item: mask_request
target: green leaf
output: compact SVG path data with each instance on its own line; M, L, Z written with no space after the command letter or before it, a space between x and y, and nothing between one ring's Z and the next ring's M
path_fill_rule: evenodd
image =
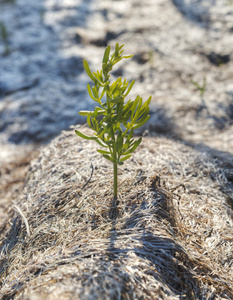
M105 93L105 89L104 87L99 98L99 100L100 102L103 97Z
M110 140L113 146L113 142L115 141L115 136L114 132L115 134L114 126L111 124L110 128L109 128L107 133L109 138L110 138Z
M123 107L122 114L125 115L130 111L133 105L133 101L129 100Z
M102 136L106 133L107 133L110 128L111 128L112 124L107 124L106 126L102 126L103 129L101 133L100 132L100 136Z
M101 146L105 148L107 148L109 147L105 145L97 138L95 141Z
M128 143L130 141L133 135L133 129L132 129L128 132L130 133L125 134L127 141Z
M92 88L92 92L94 96L94 97L98 102L99 97L97 88L95 87L97 86L93 86Z
M131 154L127 155L122 158L121 159L122 162L130 158L131 156Z
M125 98L130 92L135 82L135 80L132 80L132 81L129 86L126 93L124 94Z
M141 136L137 141L134 142L131 148L127 151L123 153L123 155L127 155L131 153L136 150L136 149L140 144L142 140Z
M128 113L122 117L121 117L119 121L123 123L127 122L130 118L131 114L131 111L128 111Z
M100 85L103 86L102 82L103 84L103 81L102 74L98 71L95 73L94 71L93 74Z
M142 105L141 109L145 109L143 108L148 107L151 101L152 97L150 96L146 102Z
M75 132L79 137L89 140L95 140L98 138L96 137L90 137L84 134L77 130L75 130Z
M97 133L97 134L100 138L103 132L104 128L104 127L102 125Z
M116 122L118 118L118 116L116 114L114 117L113 115L111 122L112 124L116 123Z
M91 71L89 67L89 66L88 62L84 59L83 61L83 65L85 70L87 74L94 83L96 80Z
M113 141L108 141L106 140L104 141L106 144L107 145L110 147L114 146L113 145Z
M140 99L140 96L137 96L133 102L133 104L131 108L131 118L132 120L137 106Z
M110 87L109 92L112 93L113 93L113 91L118 84L118 83L116 80Z
M126 90L128 85L123 85L120 89L120 94L123 95ZM125 98L125 95L124 96Z
M119 50L118 57L120 57L122 60L124 57L122 55L124 51L125 50L121 50L120 52Z
M108 64L107 63L109 59L110 49L111 49L109 45L108 45L105 50L102 63L104 64Z
M95 107L93 114L92 114L95 120L97 118L99 110L99 107Z
M115 104L120 102L124 100L124 97L123 96L119 96L113 99L109 97L108 98L110 102Z
M140 122L144 120L149 114L150 108L148 107L147 106L140 118L138 117L136 122Z
M121 77L119 77L112 85L110 88L110 92L113 94L118 90L119 90L120 85L121 87L122 82L121 81Z
M147 117L149 113L150 109L151 108L147 107L145 108L141 111L138 112L135 117L136 121L137 122L142 121L142 119Z
M99 116L105 114L106 114L106 110L102 109L99 107L95 107L95 110L93 111L95 111L97 116Z
M119 45L120 44L116 43L115 48L115 57L119 56L118 55L119 49Z
M122 122L120 120L120 119L123 115L122 110L123 106L123 102L121 102L117 104L117 107L116 112L118 121Z
M143 104L140 110L138 111L137 112L134 117L134 121L139 122L143 121L144 120L142 118L146 119L145 118L148 116L150 108L149 109L149 105L151 101L151 97L149 97L147 101ZM141 119L139 118L142 116L143 116Z
M122 131L120 130L117 136L116 144L117 152L120 153L121 153L123 145L123 140Z
M137 106L135 110L134 119L136 120L138 117L138 115L140 111L142 104L142 97L139 97L139 101Z
M92 90L89 83L87 85L87 89L90 97L95 101L98 101L98 96L96 99L92 93Z
M123 48L125 44L123 44L119 47L119 51Z
M146 105L149 105L152 99L152 96L150 96L146 102L145 101Z
M114 115L114 113L107 113L106 111L106 113L102 120L103 122L104 126L105 124L104 123L106 123L107 126L107 123L112 123L112 119Z
M90 112L91 111L81 111L80 110L79 115L83 116L87 116Z
M109 151L105 151L105 150L98 149L97 152L99 152L101 154L109 155L111 153Z
M125 59L133 57L135 55L126 55L128 56L123 56L124 59L125 57Z
M149 114L145 119L144 118L142 122L140 119L140 123L139 121L135 126L134 124L133 129L137 129L141 127L143 125L149 120L150 116Z
M123 59L123 57L118 57L120 58L115 59L113 65L114 65Z
M93 123L91 121L91 117L93 116L93 112L90 112L87 117L87 122L90 128L94 129Z
M110 156L106 154L103 154L103 157L114 163L115 163L115 160Z

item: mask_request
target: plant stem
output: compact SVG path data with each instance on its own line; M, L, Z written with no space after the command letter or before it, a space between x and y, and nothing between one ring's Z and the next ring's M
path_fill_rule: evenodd
M114 160L113 164L114 178L114 197L113 199L115 203L117 199L118 182L117 161L117 153L116 142L115 138L114 131L113 127L111 127L113 142L113 154Z
M118 181L117 174L118 176L117 171L117 163L115 163L113 164L114 170L114 200L118 199L117 198Z

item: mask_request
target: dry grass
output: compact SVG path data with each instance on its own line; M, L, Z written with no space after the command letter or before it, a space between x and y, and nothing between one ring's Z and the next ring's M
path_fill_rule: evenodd
M4 236L0 241L0 282L2 299L156 299L233 299L233 257L232 253L233 239L233 225L231 211L225 200L224 186L229 184L225 171L217 159L174 141L163 138L144 138L143 143L130 161L120 168L119 177L119 194L116 218L110 218L112 195L112 166L96 152L96 145L89 141L81 140L72 132L65 132L44 149L38 159L33 162L24 191L14 209L14 217L10 222Z
M8 152L8 160L3 157L0 158L1 163L0 164L0 225L0 237L3 232L6 224L9 219L14 215L10 212L10 208L15 200L17 201L18 196L21 194L24 184L26 175L30 166L30 161L38 155L38 151L30 147L27 147L27 151L23 146L17 148L17 150L13 148L10 154ZM4 152L3 146L1 144L1 150L3 150L1 153ZM9 152L9 146L8 149Z

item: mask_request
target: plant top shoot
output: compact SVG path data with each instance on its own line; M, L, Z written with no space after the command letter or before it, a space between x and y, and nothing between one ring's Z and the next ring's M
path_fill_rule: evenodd
M138 147L141 142L142 138L134 139L133 134L134 130L142 126L149 118L149 107L151 96L144 104L141 97L137 96L134 100L125 101L125 97L129 94L134 84L134 80L130 82L120 77L114 82L111 83L110 79L111 75L108 73L113 69L114 65L123 59L132 57L134 55L126 56L123 55L123 46L117 43L114 52L110 55L110 46L106 46L102 62L102 70L95 72L91 72L87 61L83 60L83 65L86 72L92 81L93 85L88 84L87 89L90 97L99 104L93 111L80 111L79 114L87 117L87 122L90 128L95 132L93 136L88 136L75 129L75 133L82 138L89 140L95 140L103 149L96 150L105 158L113 163L114 177L114 199L117 200L117 169L118 165L123 165L124 162L131 157L131 153Z

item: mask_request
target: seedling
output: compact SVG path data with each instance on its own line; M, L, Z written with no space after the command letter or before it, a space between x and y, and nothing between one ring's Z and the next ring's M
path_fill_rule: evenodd
M193 80L191 80L191 82L197 89L200 93L201 101L202 102L199 109L198 108L197 114L196 116L198 117L202 110L205 109L208 117L209 115L209 113L208 108L205 101L204 96L204 95L206 91L206 86L207 84L206 77L204 77L202 85L197 82Z
M203 98L204 95L206 90L206 77L204 77L202 85L197 82L193 80L191 80L191 83L199 90L201 98Z
M124 58L124 60L133 56L123 56L123 49L124 45L119 46L117 42L114 53L110 54L110 46L107 46L104 53L102 63L102 70L95 72L91 72L87 61L83 60L83 65L86 72L92 81L94 86L87 85L87 89L90 97L99 104L93 111L80 111L79 115L87 117L87 122L90 128L95 132L93 136L88 136L75 129L75 133L82 138L89 140L95 140L103 149L96 150L105 158L113 163L114 185L114 198L116 201L118 188L117 181L117 169L118 165L123 165L126 160L130 158L133 151L138 147L141 142L142 138L134 139L133 134L134 130L142 126L149 118L149 106L151 97L143 104L142 98L138 96L133 100L125 101L125 97L129 94L134 84L134 80L130 82L125 79L122 81L121 77L117 78L115 82L111 83L110 78L110 72L116 64Z

